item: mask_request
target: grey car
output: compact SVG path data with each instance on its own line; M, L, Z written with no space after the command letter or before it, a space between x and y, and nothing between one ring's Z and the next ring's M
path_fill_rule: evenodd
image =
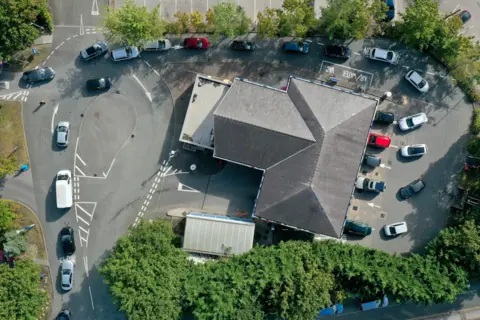
M31 82L36 82L50 80L54 78L56 74L56 72L50 67L39 67L35 69L27 71L24 72L22 78L24 81Z
M105 41L101 41L96 43L95 43L91 46L85 49L80 52L81 57L86 61L88 61L104 54L108 52L108 46L106 42Z
M420 179L417 179L408 185L404 187L399 190L400 195L403 199L407 199L422 191L425 187L425 183Z
M60 147L67 147L69 143L69 133L70 123L66 121L63 121L58 123L56 131L56 144Z

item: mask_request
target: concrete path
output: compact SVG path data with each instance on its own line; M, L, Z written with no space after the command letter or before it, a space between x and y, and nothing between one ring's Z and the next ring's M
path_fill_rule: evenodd
M0 199L9 199L14 200L29 207L33 212L37 212L37 207L36 200L34 194L33 182L32 177L32 173L30 169L29 171L16 175L10 175L0 181Z

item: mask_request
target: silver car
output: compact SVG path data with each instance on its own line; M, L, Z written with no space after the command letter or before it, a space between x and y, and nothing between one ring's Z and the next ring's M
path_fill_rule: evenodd
M56 142L59 147L67 147L69 143L69 133L70 123L66 121L63 121L58 123L56 130Z
M62 288L64 291L68 291L72 289L73 285L74 269L74 262L70 260L63 260L62 264L61 265L61 284Z
M397 64L398 62L398 56L395 52L378 48L371 48L368 53L368 57L373 60L375 60L385 62L392 64Z
M133 59L139 57L139 51L137 47L133 46L126 46L128 47L119 48L112 51L111 52L111 56L114 61L120 61Z
M105 41L102 41L95 43L91 46L85 49L80 52L81 57L86 61L88 61L104 54L109 51L108 50L108 46L106 42Z
M404 157L409 157L422 156L426 154L428 150L426 145L424 144L418 144L414 145L409 145L405 146L400 149L401 155Z
M406 80L410 82L417 90L423 93L427 92L429 90L429 86L427 82L421 77L419 73L418 73L414 70L410 70L405 76Z

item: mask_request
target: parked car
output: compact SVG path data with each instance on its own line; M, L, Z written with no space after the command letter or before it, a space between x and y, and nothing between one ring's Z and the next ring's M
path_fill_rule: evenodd
M426 114L424 113L420 113L402 118L398 121L399 128L403 131L405 131L413 129L418 127L428 122L428 118Z
M305 54L309 52L309 47L310 47L308 42L300 41L288 41L283 43L283 51L286 52L296 52L305 53Z
M333 305L330 307L322 309L319 313L318 316L325 316L339 314L343 312L343 305L339 303L334 305Z
M127 46L125 47L119 48L111 51L111 56L114 61L121 61L133 59L139 57L139 51L137 47L135 46Z
M56 320L71 320L71 313L68 309L64 309L58 314Z
M210 46L210 42L205 38L188 38L184 39L184 48L187 49L208 49Z
M91 79L86 81L86 86L88 90L107 90L111 88L112 84L112 82L110 78L107 77L105 78Z
M425 187L424 183L421 179L417 179L408 185L404 187L401 188L399 192L401 197L404 199L407 199L422 191Z
M73 228L69 227L65 227L61 229L60 234L60 239L63 250L65 255L69 256L76 252L76 248L74 236L74 232Z
M64 291L68 291L72 289L73 285L74 268L74 264L73 261L66 259L62 261L61 268L61 284L62 288Z
M364 300L360 300L359 302L361 311L362 310L363 311L375 309L382 307L387 307L389 303L387 296L386 295L382 297L381 296L381 301L380 298L372 301Z
M361 190L375 192L382 192L386 189L386 185L385 182L377 180L370 179L365 177L358 177L356 181L355 186L358 190Z
M255 49L255 43L250 41L244 40L234 40L232 43L232 48L233 50L242 51L254 51Z
M142 43L143 49L143 50L148 51L165 51L169 50L172 46L170 40L166 39L160 39L156 40L145 41Z
M325 55L326 55L333 58L337 58L346 59L350 58L351 54L351 49L346 46L340 45L330 45L325 47Z
M50 80L54 78L56 74L56 73L53 68L49 67L39 67L35 69L27 71L24 72L22 78L24 81L31 82L36 82Z
M385 62L392 64L397 64L398 62L398 56L394 51L381 49L379 48L370 48L368 52L368 56L370 59Z
M429 86L427 82L421 77L419 73L418 73L414 70L410 70L405 76L406 80L410 82L416 89L422 93L424 93L428 91L429 90Z
M95 58L100 56L103 55L108 52L108 46L106 42L104 41L100 41L96 43L85 49L80 52L81 57L86 61L88 61Z
M377 111L376 114L375 112L374 123L385 124L390 124L394 122L394 114L391 112Z
M404 157L409 157L422 156L426 154L428 150L426 145L424 144L418 144L414 145L409 145L405 146L400 149L401 155Z
M367 224L359 221L347 220L346 220L344 228L344 233L357 234L355 235L367 236L371 234L372 232L372 228Z
M384 231L385 235L390 236L396 236L407 232L408 230L406 222L402 221L403 222L394 223L389 225L385 225L384 227Z
M395 17L395 0L385 0L385 3L388 9L385 20L388 21L390 21L394 19Z
M364 163L370 166L375 167L379 166L381 163L381 158L372 154L368 153L367 152L364 156Z
M69 133L70 123L67 121L63 121L58 123L56 130L56 142L57 146L62 147L67 147L69 143Z
M471 15L469 11L468 10L464 10L459 13L458 14L458 15L460 18L463 24L467 23L471 18Z
M387 136L379 134L380 133L370 133L368 137L368 145L376 147L388 148L389 147L391 142L391 138Z

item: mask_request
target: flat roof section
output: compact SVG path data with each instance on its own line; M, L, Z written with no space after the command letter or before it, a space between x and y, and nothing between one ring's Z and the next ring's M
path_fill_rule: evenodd
M253 247L255 225L252 221L236 218L190 212L186 218L186 224L183 245L183 249L190 252L222 256L245 253Z
M231 86L228 82L222 81L206 75L197 74L191 95L187 111L179 140L182 142L213 150L214 148L213 128L214 124L213 115L218 105Z

